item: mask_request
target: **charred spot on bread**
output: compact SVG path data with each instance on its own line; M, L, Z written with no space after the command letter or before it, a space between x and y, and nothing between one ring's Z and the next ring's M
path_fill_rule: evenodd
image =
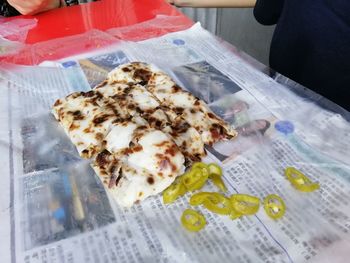
M73 123L69 126L69 131L73 131L73 130L81 128L80 127L80 125Z
M149 177L148 176L147 181L150 185L154 184L154 178L153 177Z
M104 122L110 117L112 116L108 114L103 114L103 115L96 117L91 121L96 125L100 124Z
M57 99L54 104L54 107L56 107L62 104L62 101L59 99Z
M107 165L109 161L110 160L108 160L111 155L111 153L107 150L105 149L97 155L95 160L98 166L103 167Z
M141 79L143 81L148 82L152 75L152 72L148 70L141 68L134 70L133 78L137 79Z

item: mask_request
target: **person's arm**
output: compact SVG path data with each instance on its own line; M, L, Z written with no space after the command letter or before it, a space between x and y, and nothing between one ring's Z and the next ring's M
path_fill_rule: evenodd
M285 0L257 0L255 7L253 12L256 19L260 24L265 25L272 25L276 24L281 14L284 4Z
M24 15L30 15L35 14L53 9L60 7L61 3L60 0L29 0L31 1L25 0L27 1L21 0L7 0L8 3L13 7L20 13Z
M175 6L184 7L218 7L216 8L223 7L228 7L245 8L254 7L256 2L256 0L167 0L170 4L174 4Z

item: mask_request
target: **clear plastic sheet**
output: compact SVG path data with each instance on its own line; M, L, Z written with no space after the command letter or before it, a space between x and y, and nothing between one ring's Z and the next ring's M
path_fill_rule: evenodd
M107 47L118 43L121 39L127 41L138 41L160 36L170 32L174 32L184 30L193 24L182 16L157 15L155 18L129 26L115 28L111 28L105 31L98 30L94 29L82 34L59 38L54 39L33 44L21 45L21 48L11 49L12 52L5 53L6 57L1 58L0 52L0 61L17 64L26 65L37 65L47 60L56 60L75 55L80 54ZM30 28L35 26L35 19L15 19L11 22L0 25L0 36L8 37L12 40L19 40L24 42L26 38L27 32ZM10 27L6 28L8 24Z
M350 203L350 188L349 135L350 124L339 114L324 109L314 102L321 100L317 95L299 97L296 88L285 79L269 77L255 68L243 58L197 25L191 29L138 43L124 43L116 46L106 54L99 52L86 54L85 58L67 59L61 63L61 68L3 65L0 70L0 152L3 157L0 169L5 178L1 186L1 203L0 226L1 253L7 262L215 262L347 262L347 248L350 243ZM189 207L190 193L169 205L164 205L160 194L128 209L119 208L108 195L86 160L81 160L68 138L49 112L53 101L74 91L86 91L104 78L109 70L123 63L136 60L153 63L167 72L182 86L207 102L212 110L234 126L241 133L235 141L216 144L208 150L206 161L220 162L224 169L224 180L230 194L239 192L255 195L262 199L268 194L278 194L286 201L287 209L285 217L278 221L268 218L261 207L257 215L232 221L227 217L214 214L201 207L195 208L203 213L209 223L200 233L190 233L181 227L179 219L183 210ZM294 166L322 185L320 190L313 193L296 192L282 174L286 166ZM218 191L211 183L203 190ZM327 125L328 121L336 124L340 132ZM85 43L90 43L89 34ZM335 150L330 145L337 145Z
M120 41L109 34L98 30L92 30L83 34L71 36L59 39L55 39L34 44L30 45L27 45L16 54L6 57L2 59L3 62L10 63L26 65L36 65L46 60L56 60L64 57L71 56L76 54L80 54L108 46L119 42Z
M14 41L6 40L8 39L2 38L0 35L0 57L7 56L9 55L18 53L23 47L24 46L22 43Z
M18 53L22 49L26 46L23 44L26 38L28 32L31 28L35 27L37 22L36 19L16 19L12 21L7 21L0 19L0 57L7 56Z
M113 28L106 31L108 33L117 38L125 40L134 41L139 41L163 35L167 33L180 31L189 28L189 24L188 21L184 20L182 16L175 16L157 15L155 18L147 21L130 26L124 27Z
M37 19L30 19L19 18L12 20L8 21L4 21L0 20L0 36L7 39L12 41L16 41L24 43L26 39L28 31L33 28L37 25Z
M16 229L15 233L17 246L24 250L28 250L73 236L100 228L115 221L107 196L101 184L95 177L88 164L76 156L74 147L68 142L49 111L55 97L70 93L75 90L88 90L89 86L74 68L68 70L52 68L41 68L15 67L8 65L1 69L1 83L2 113L0 119L2 123L8 123L8 131L1 130L1 151L9 147L10 153L8 164L12 165L10 171L10 179L16 181L13 190L15 195L14 204L10 209L16 216L12 224L20 225L22 229ZM17 254L11 254L12 262L22 262L24 258L16 258ZM4 247L7 256L9 250ZM70 81L66 82L69 75Z

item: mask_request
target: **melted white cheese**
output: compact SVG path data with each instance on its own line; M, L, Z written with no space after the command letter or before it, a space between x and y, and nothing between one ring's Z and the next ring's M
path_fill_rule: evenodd
M105 139L106 143L106 148L109 152L114 153L112 152L117 152L125 148L129 147L130 141L131 143L133 133L135 129L136 129L138 125L132 122L122 122L124 123L120 123L114 124Z

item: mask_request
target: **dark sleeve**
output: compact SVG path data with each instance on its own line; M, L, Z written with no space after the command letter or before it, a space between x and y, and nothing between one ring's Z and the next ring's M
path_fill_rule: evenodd
M0 0L0 16L4 16L6 17L20 15L20 13L14 8L10 5L9 5L7 1L3 0Z
M254 14L255 18L260 24L267 25L271 25L276 24L279 18L283 8L284 2L284 0L257 0L256 4L254 8Z

